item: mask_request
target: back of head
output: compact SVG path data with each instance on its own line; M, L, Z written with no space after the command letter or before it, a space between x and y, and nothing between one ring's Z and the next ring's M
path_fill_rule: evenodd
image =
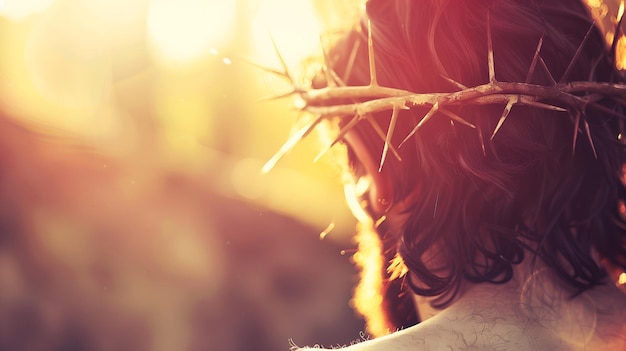
M543 106L519 103L519 97L511 96L510 113L504 112L507 101L497 104L471 100L436 110L429 105L411 105L400 111L390 143L397 146L427 114L434 113L397 151L400 157L388 157L378 175L389 189L388 208L373 216L387 218L378 227L386 263L398 256L408 270L407 279L391 280L393 272L385 270L386 300L384 304L392 327L402 327L416 322L409 299L401 293L407 283L416 294L439 297L437 303L444 306L461 294L466 283L501 283L512 279L513 266L525 259L541 259L568 284L580 290L588 289L602 282L606 275L594 253L613 264L626 268L626 226L617 208L626 194L621 178L625 152L621 138L625 101L623 97L584 92L574 96L581 104L559 108L559 94L569 82L622 83L623 79L614 68L613 58L584 6L577 0L526 1L522 0L478 1L445 0L429 1L401 0L369 0L366 19L370 21L378 84L420 94L453 92L489 84L493 67L496 82L526 83L530 86L555 87L554 98L542 96ZM367 47L366 20L344 38L329 52L333 68L350 85L367 85L370 78ZM385 142L371 123L362 122L349 132L362 141L361 150L351 150L351 163L358 163L361 153L380 160ZM373 115L380 126L389 126L392 113L385 111ZM490 41L494 58L493 65L489 63Z

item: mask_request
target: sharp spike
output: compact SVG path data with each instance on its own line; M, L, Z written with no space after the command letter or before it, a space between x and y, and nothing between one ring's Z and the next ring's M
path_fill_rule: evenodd
M351 75L356 59L361 44L361 40L356 40L354 44L348 60L346 66L346 67L342 81L348 81Z
M575 111L574 122L574 131L572 149L572 154L576 153L575 152L577 141L581 116L581 113L577 110Z
M279 71L275 69L269 68L254 62L250 60L243 57L239 57L239 59L254 67L267 72L275 75L290 81L291 83L291 77L287 74L284 72Z
M612 100L621 105L626 107L626 99L622 98L618 96L615 96L611 97Z
M486 155L486 148L485 143L484 136L481 129L479 128L477 128L478 134L479 140L480 138L482 152L485 157Z
M531 98L526 97L522 96L519 101L522 104L526 105L543 109L562 112L566 112L568 110L567 109L557 106L544 103L536 101Z
M518 102L518 97L510 98L502 114L498 123L491 136L491 140L493 140L497 133L500 129L508 116L514 104Z
M542 47L544 35L542 33L542 35L538 43L535 53L525 80L526 83L530 83L531 80L533 75L534 75L534 71L536 67L537 62Z
M314 162L315 163L324 155L335 145L344 138L347 133L363 118L356 114L338 133L334 140L328 145L315 157Z
M324 47L321 36L320 37L320 46L321 46L324 63L324 70L326 81L327 86L330 87L336 87L338 84L336 80L335 81L336 74L334 75L332 74L333 72L329 58L327 53Z
M288 67L283 57L278 48L277 44L272 36L270 35L271 42L273 46L275 52L280 62L283 69L284 75L293 85L295 82L289 71Z
M382 154L380 163L378 171L381 172L383 166L389 149L389 145L391 145L391 141L396 124L397 120L399 114L400 106L394 105L390 122L388 130L386 136Z
M601 105L597 103L591 103L586 106L588 106L592 108L594 108L603 112L622 119L626 119L626 117L624 114L614 110L610 109L605 106Z
M585 118L584 122L586 134L593 152L595 160L596 158L597 160L597 154L595 146L592 138L589 124L587 120Z
M283 98L288 97L301 92L302 91L293 90L292 91L274 96L265 97L257 100L255 101L258 103L271 101L278 100Z
M373 45L372 30L371 22L372 21L368 20L368 52L369 64L370 82L370 86L378 86L375 64L374 49Z
M439 107L439 103L438 101L434 103L432 107L429 111L420 121L413 129L404 139L400 144L399 147L400 147L410 139L421 127L425 123L438 111Z
M544 70L548 77L552 85L556 85L558 84L554 78L543 58L540 55L539 58L539 62L543 70Z
M560 83L565 83L575 64L581 53L583 48L587 41L590 36L591 33L595 26L595 22L592 22L591 26L590 27L586 33L583 39L579 45L574 55L570 61L564 73L560 80Z
M488 54L489 76L489 82L493 83L496 82L494 57L492 37L490 19L490 14L488 10L487 15L487 34Z
M624 17L624 2L623 0L620 2L620 6L618 10L618 16L616 25L610 51L612 59L616 61L616 53L619 40L621 36L621 28Z
M375 131L381 138L383 142L384 142L386 138L386 134L373 116L369 114L366 114L365 117ZM402 161L402 159L399 153L395 147L394 148L393 144L389 144L389 149L394 155L398 161Z
M462 124L475 129L477 127L476 126L469 122L465 120L456 114L450 111L443 109L438 110L443 114L447 116L453 120L458 122Z
M272 157L270 160L268 160L262 168L262 173L267 173L273 169L279 160L295 147L296 144L310 133L325 117L321 115L316 117L313 121L299 130L290 137Z
M346 86L346 84L344 80L338 76L336 72L334 70L330 69L329 73L330 73L333 79L337 85L342 87Z
M468 89L468 87L444 75L441 75L441 77L456 87L460 90L464 90Z
M325 49L323 43L321 35L320 37L320 45L324 62L324 71L327 87L346 86L343 79L341 79L333 69L329 58L328 53Z

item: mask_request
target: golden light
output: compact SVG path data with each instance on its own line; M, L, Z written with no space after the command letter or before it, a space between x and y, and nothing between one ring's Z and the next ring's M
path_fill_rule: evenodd
M183 62L192 60L210 52L214 46L218 46L231 37L234 32L236 4L236 0L152 0L149 9L147 24L149 38L158 56L167 60L172 60L178 62Z
M383 284L381 273L384 269L384 265L382 251L382 244L374 228L373 221L358 223L358 233L356 237L358 244L359 251L353 257L353 261L360 269L360 278L359 283L356 288L351 303L356 310L363 314L367 321L368 331L375 336L382 336L390 333L390 327L382 308L383 296L382 288Z
M256 59L263 63L272 62L277 62L277 58L272 41L276 43L278 50L290 69L296 69L305 58L314 55L319 56L321 53L320 34L321 36L320 22L310 0L263 0L252 22L253 41L255 45Z
M622 285L626 285L626 272L622 272L619 277L618 280L617 284L621 286Z
M55 0L2 0L0 3L0 15L4 16L12 20L18 21L26 18L31 15L45 11Z

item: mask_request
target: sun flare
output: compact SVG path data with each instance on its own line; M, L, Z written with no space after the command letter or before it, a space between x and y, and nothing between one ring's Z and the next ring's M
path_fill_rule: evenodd
M178 61L189 61L210 52L211 49L222 44L232 36L234 30L237 1L231 0L151 0L147 23L149 37L158 56L164 59Z

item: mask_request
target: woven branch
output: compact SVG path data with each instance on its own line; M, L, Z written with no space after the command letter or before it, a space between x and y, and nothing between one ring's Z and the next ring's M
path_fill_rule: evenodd
M418 93L379 85L377 79L371 26L368 22L368 49L370 84L365 86L346 86L333 70L324 53L326 75L329 80L327 88L294 88L289 94L298 96L302 103L301 109L316 116L310 123L293 135L264 167L262 171L267 172L304 137L310 133L321 121L339 118L350 118L350 120L324 152L341 140L355 125L364 120L372 125L385 144L379 166L381 171L390 150L400 160L399 154L391 142L400 109L408 109L418 106L431 107L428 111L398 146L399 148L418 132L420 128L432 118L441 115L472 128L477 128L461 117L449 111L448 107L459 105L503 105L503 112L490 138L494 138L503 126L511 110L517 105L523 105L568 113L574 122L573 150L574 152L578 133L585 134L595 155L596 152L588 123L585 118L586 107L596 108L611 115L626 119L623 108L616 112L596 103L600 99L611 99L619 106L626 106L626 85L606 82L586 81L566 82L567 76L578 59L594 25L588 31L571 60L561 80L557 82L547 67L540 53L543 42L543 36L539 41L532 61L525 82L501 82L496 79L489 21L487 27L489 81L485 84L472 87L467 87L447 77L443 77L459 90L451 92ZM529 83L538 64L550 78L550 85L539 85ZM372 114L390 110L391 116L390 123L385 134L372 116ZM281 57L284 72L270 71L288 79L293 82ZM357 101L352 103L338 103L346 101ZM482 132L478 130L483 141Z

